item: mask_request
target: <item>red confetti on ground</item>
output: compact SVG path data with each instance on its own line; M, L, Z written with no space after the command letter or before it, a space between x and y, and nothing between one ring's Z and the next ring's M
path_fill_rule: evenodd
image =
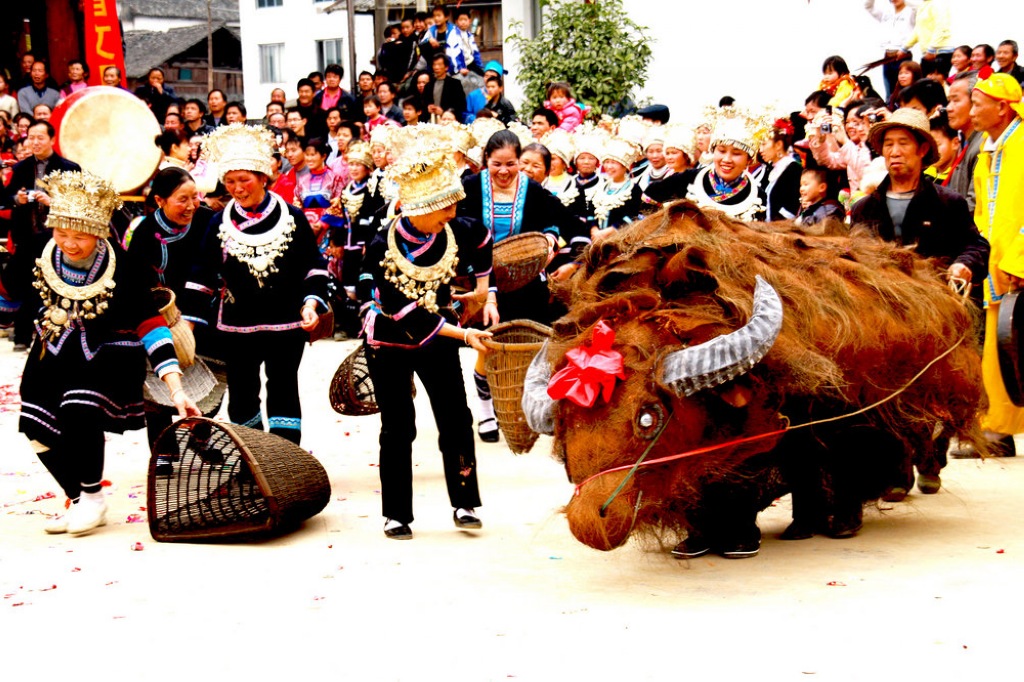
M118 581L112 581L105 583L105 586L111 586L117 584Z
M15 607L23 606L26 603L22 602L18 602L16 603L12 603L12 606Z
M49 499L53 499L57 496L52 492L47 492L34 498L33 501L37 502Z
M327 548L329 549L333 549L333 545L328 545Z
M112 485L111 481L105 479L101 481L101 487L111 487Z
M144 550L144 546L142 542L135 542L135 543L131 545L131 550L134 551L142 551Z
M998 554L1004 554L1005 552L1005 550L1004 549L1000 549L995 552Z
M141 506L137 508L141 512L145 512L147 511L147 507L145 506Z
M344 431L344 436L350 436L350 432L346 431L345 433Z
M143 522L144 519L138 514L134 513L128 515L126 519L126 523L138 523Z
M829 586L846 586L846 584L842 582L838 581L831 581L826 584Z
M81 572L81 568L77 567L74 567L71 572L75 573L77 572Z

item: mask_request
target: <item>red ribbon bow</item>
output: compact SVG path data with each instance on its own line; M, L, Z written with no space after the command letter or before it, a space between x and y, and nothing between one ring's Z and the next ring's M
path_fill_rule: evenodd
M592 340L589 345L583 345L570 350L565 354L569 364L552 377L547 390L549 397L555 400L567 398L579 406L589 408L594 405L599 395L603 396L605 403L609 401L617 379L625 379L622 353L611 349L616 334L604 321L600 321L594 331Z
M978 80L986 80L993 75L994 71L991 66L987 65L978 70Z

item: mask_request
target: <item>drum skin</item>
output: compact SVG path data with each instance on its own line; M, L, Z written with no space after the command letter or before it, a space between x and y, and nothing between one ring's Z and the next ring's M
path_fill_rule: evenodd
M997 328L997 353L1002 376L1006 391L1014 405L1024 408L1024 367L1021 362L1024 358L1024 333L1019 329L1024 319L1024 297L1020 296L1022 290L1013 290L1004 295L1000 301Z
M50 121L56 132L55 150L61 155L77 163L85 169L110 181L118 192L125 193L145 185L156 170L162 158L162 153L154 140L161 133L160 125L145 102L125 90L107 86L92 86L73 93L54 109Z

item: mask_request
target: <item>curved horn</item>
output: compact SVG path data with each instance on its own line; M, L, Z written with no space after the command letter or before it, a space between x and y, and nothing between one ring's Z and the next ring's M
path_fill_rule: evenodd
M756 281L752 314L748 323L736 331L695 346L670 353L662 360L660 382L678 395L689 396L703 389L717 386L745 373L764 357L773 345L781 329L783 320L783 308L781 298L774 288L758 275Z
M531 362L524 381L524 390L521 404L528 425L534 432L553 436L554 428L553 413L555 402L547 393L547 389L552 373L550 364L547 360L548 343L546 340Z

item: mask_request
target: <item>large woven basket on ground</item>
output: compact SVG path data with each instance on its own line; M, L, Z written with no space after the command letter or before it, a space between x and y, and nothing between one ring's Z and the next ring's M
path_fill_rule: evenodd
M494 336L482 341L488 349L485 359L486 375L493 399L495 412L501 430L512 452L516 454L528 453L539 436L528 427L521 405L525 378L529 365L545 341L551 334L551 328L529 320L514 320L496 325L490 330Z
M189 542L250 539L276 535L297 528L302 522L324 510L330 499L330 485L326 471L311 454L286 439L258 430L195 417L184 419L168 427L158 439L151 458L148 477L147 506L150 531L155 540ZM173 473L168 476L156 476L157 455L173 459Z
M497 290L504 292L516 290L524 286L538 276L547 263L549 244L547 237L538 232L528 232L513 236L496 243L493 248L493 265Z

